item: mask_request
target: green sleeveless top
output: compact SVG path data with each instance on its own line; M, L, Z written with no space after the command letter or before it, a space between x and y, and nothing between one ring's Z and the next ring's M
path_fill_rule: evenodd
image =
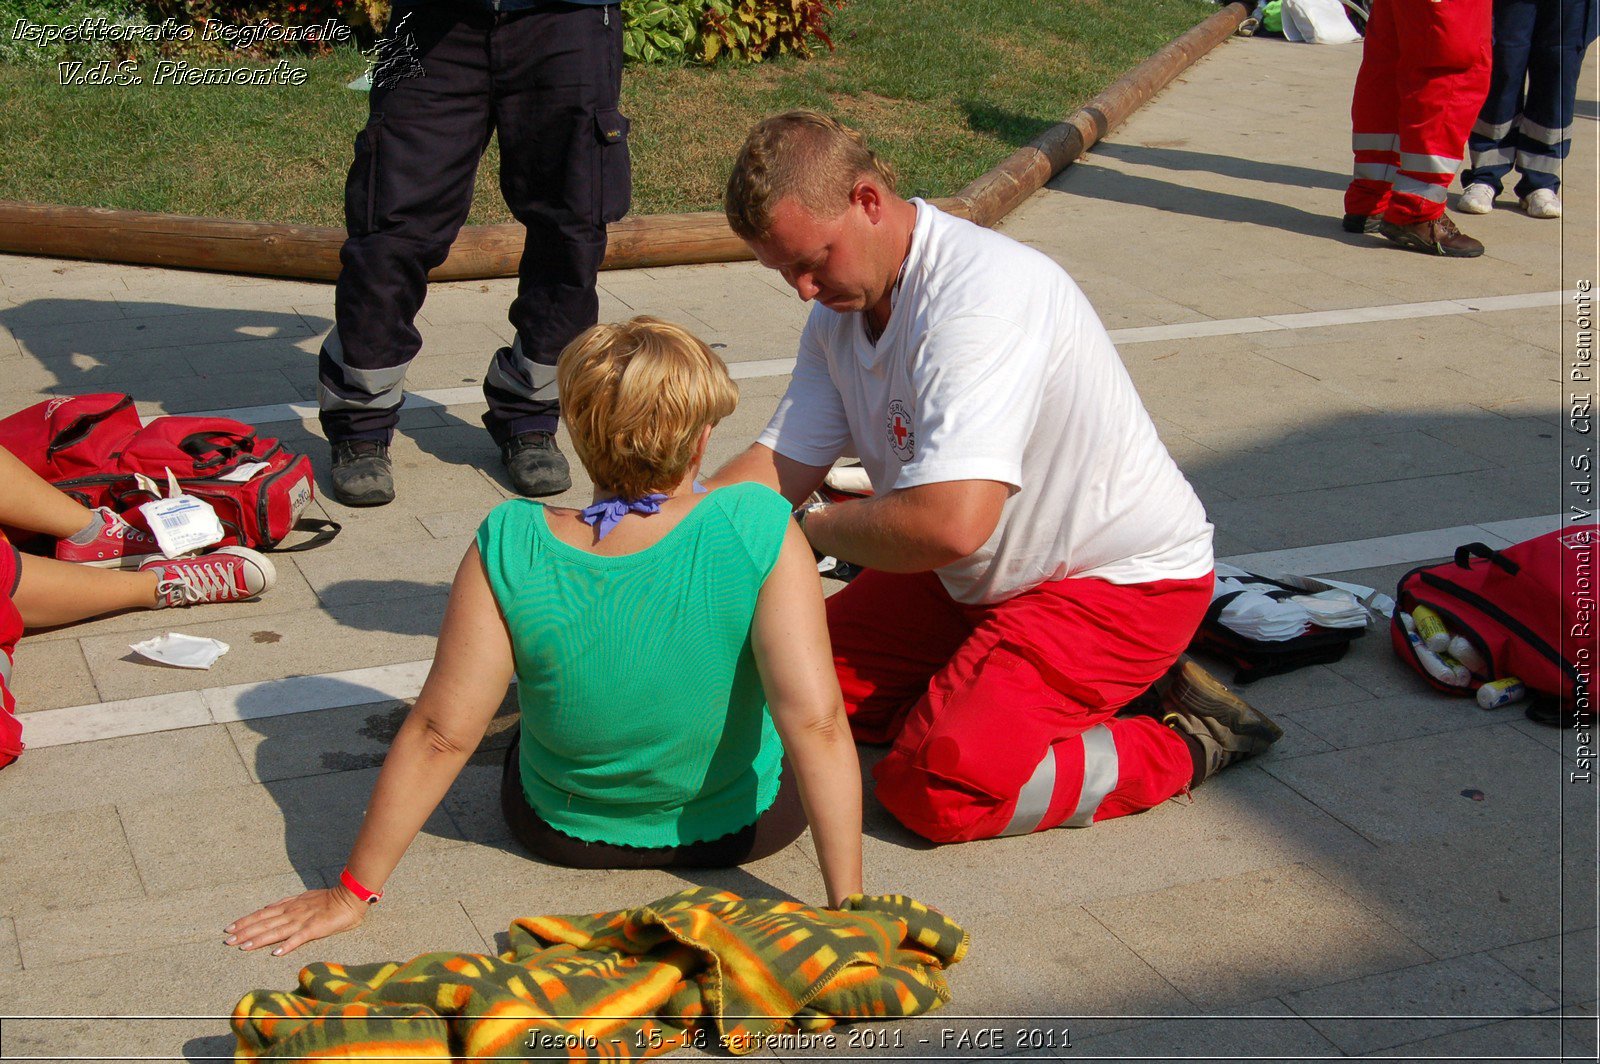
M774 802L783 750L771 719L750 644L750 627L759 590L776 563L791 514L785 498L759 484L725 486L706 495L671 531L648 549L608 558L567 545L550 532L542 504L513 499L491 511L477 532L477 546L513 643L521 718L520 769L526 796L533 809L554 828L582 840L645 847L673 846L714 839L749 825Z

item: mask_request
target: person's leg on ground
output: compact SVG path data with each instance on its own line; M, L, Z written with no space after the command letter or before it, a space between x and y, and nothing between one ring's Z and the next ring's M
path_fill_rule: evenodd
M1348 232L1372 232L1387 205L1398 161L1398 101L1395 88L1396 68L1399 58L1395 22L1388 3L1374 4L1364 38L1362 59L1354 87L1351 106L1354 176L1344 195L1344 229Z
M348 237L341 250L341 272L336 286L335 323L319 354L319 399L321 423L334 451L333 494L348 505L380 505L394 498L392 474L387 451L398 418L406 369L422 345L414 320L425 298L428 271L442 263L470 208L476 170L492 129L486 43L494 15L448 3L413 8L390 26L374 76L369 121L357 137L355 155L344 190Z
M21 724L16 715L16 704L11 687L14 649L23 632L23 621L12 599L20 576L20 554L0 531L0 768L4 768L16 759L24 750Z
M263 554L241 547L228 547L206 554L170 560L158 558L131 572L114 571L28 555L21 555L20 577L12 597L26 628L53 627L125 609L152 609L243 600L264 593L275 584L275 567Z
M630 190L627 123L619 111L623 22L616 7L557 6L513 15L494 30L494 115L500 138L502 194L513 214L527 229L520 265L518 295L508 314L516 335L511 345L496 352L485 378L484 391L489 408L483 420L501 449L514 488L524 495L549 495L570 487L569 466L553 440L559 410L554 368L561 349L598 319L596 279L607 245L606 223L620 219L628 210Z
M53 486L5 449L0 447L0 524L56 538L56 557L60 560L99 566L133 568L160 553L156 540L146 531L129 524L108 507L92 511Z
M1435 3L1430 0L1392 0L1380 6L1392 8L1402 46L1396 81L1401 105L1398 134L1400 162L1379 232L1394 243L1407 249L1451 257L1476 257L1483 253L1483 244L1459 231L1445 212L1447 189L1461 163L1469 132L1487 94L1491 68L1491 0L1453 0L1449 3Z
M974 631L911 712L891 751L875 769L878 799L905 825L934 841L949 842L1087 824L1151 808L1209 774L1199 743L1149 717L1116 718L1117 711L1169 671L1189 642L1210 600L1211 577L1128 586L1090 579L1058 581L984 610Z
M1539 8L1538 0L1493 0L1492 69L1487 96L1468 137L1468 168L1460 174L1463 193L1457 208L1466 213L1487 213L1501 190L1515 158L1515 123L1523 108L1525 82L1528 74L1534 22ZM1485 191L1474 192L1473 185L1481 186Z

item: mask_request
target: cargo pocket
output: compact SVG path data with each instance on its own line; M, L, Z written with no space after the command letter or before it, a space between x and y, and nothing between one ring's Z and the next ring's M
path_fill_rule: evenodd
M603 223L616 222L628 213L631 203L631 165L627 141L631 123L616 107L596 111L594 118L595 134L599 145L598 158L599 217Z
M353 236L365 236L374 229L377 210L378 169L383 114L373 114L364 128L355 136L354 157L345 186L345 214L347 231Z

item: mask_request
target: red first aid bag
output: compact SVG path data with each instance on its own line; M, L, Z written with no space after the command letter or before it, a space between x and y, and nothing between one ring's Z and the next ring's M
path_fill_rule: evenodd
M220 544L272 549L296 529L313 533L312 538L290 549L307 549L332 539L341 527L333 521L304 521L301 516L315 496L312 466L308 457L293 453L274 438L259 435L255 427L226 417L163 415L142 426L128 395L102 394L48 400L0 421L0 444L49 482L90 508L105 506L126 513L166 492L169 471L183 491L212 505L226 533Z
M1595 619L1597 554L1600 550L1600 525L1561 529L1497 551L1479 542L1460 546L1451 562L1411 570L1399 580L1390 632L1396 653L1439 690L1458 695L1471 695L1482 683L1515 676L1532 692L1569 708L1586 708L1588 679L1594 667L1597 643ZM1427 675L1400 619L1419 605L1434 610L1452 634L1465 637L1484 659L1485 666L1467 686L1452 686Z

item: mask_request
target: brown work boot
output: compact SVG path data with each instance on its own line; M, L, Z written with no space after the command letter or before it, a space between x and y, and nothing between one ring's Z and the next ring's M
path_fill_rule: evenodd
M1151 689L1159 701L1162 722L1200 747L1192 784L1198 784L1229 764L1263 752L1282 736L1282 729L1262 713L1237 696L1196 662L1184 655Z
M1378 232L1401 247L1426 253L1449 257L1477 257L1484 253L1484 244L1461 232L1447 215L1442 214L1438 218L1402 226L1384 219L1379 223Z

